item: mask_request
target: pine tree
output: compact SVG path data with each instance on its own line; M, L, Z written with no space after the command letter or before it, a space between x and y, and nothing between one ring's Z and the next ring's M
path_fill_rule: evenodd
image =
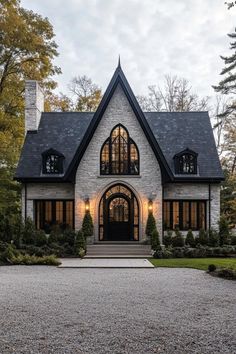
M185 243L185 244L190 246L191 247L195 247L195 241L192 230L189 230L186 236Z
M82 259L86 252L86 243L83 232L82 230L79 230L76 237L74 246L75 250L75 254L81 257Z
M152 213L153 212L149 212L147 221L146 228L145 232L147 236L151 238L152 233L155 229L156 231L156 222L154 217Z
M236 30L235 28L235 32L228 34L228 37L234 41L230 43L230 50L234 51L232 55L228 56L221 56L221 59L224 61L225 65L220 74L225 76L224 77L219 83L218 86L213 86L213 87L217 93L218 92L224 94L224 95L231 94L235 95L236 91ZM225 113L221 116L227 115L231 113L236 111L236 103L234 100L233 102L227 106Z
M85 239L88 237L92 236L93 234L93 221L91 215L89 211L86 211L83 221L82 225L82 229Z
M159 233L158 232L156 228L155 231L154 229L151 235L151 246L152 250L157 250L160 245Z

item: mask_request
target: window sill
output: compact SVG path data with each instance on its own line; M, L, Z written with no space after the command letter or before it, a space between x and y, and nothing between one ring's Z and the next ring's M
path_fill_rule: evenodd
M98 175L97 178L140 178L143 176L139 175Z

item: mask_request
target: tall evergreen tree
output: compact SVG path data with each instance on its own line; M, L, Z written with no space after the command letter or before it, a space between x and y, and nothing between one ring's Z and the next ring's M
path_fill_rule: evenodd
M221 59L224 61L225 65L220 74L224 76L224 78L220 81L218 85L212 87L216 90L215 91L225 95L230 95L234 96L236 93L236 27L233 33L228 34L228 37L233 40L230 44L230 48L233 52L231 55L227 56L221 56ZM226 110L222 115L227 115L231 113L236 112L236 102L235 97L232 97L232 99L231 103L227 105Z

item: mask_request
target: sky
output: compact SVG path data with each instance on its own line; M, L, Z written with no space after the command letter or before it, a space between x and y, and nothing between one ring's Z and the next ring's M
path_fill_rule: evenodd
M226 34L233 32L236 25L236 8L228 10L223 0L61 0L22 0L21 5L48 18L53 26L56 35L55 40L58 45L59 57L55 59L55 64L61 67L63 74L54 78L59 83L58 92L68 93L68 84L72 77L79 75L86 75L105 90L117 65L119 54L121 58L121 65L133 90L136 95L146 94L148 85L162 85L165 73L189 79L194 92L201 96L211 96L215 94L211 86L218 83L221 78L219 74L224 65L220 55L230 55L229 46L230 41Z

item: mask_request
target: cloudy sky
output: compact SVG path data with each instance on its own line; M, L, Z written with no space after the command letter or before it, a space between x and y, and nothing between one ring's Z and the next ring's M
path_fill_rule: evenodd
M59 91L66 92L68 83L73 76L85 74L90 77L100 86L105 89L117 64L118 57L120 53L122 67L136 95L146 93L148 84L162 84L164 74L171 74L186 78L190 81L194 91L200 95L214 95L211 84L217 84L220 78L219 74L223 63L218 55L229 54L229 40L226 34L232 32L236 24L236 8L228 11L222 0L65 0L21 0L22 6L37 12L48 18L53 25L60 55L56 62L62 69L63 73L57 80L59 84Z

